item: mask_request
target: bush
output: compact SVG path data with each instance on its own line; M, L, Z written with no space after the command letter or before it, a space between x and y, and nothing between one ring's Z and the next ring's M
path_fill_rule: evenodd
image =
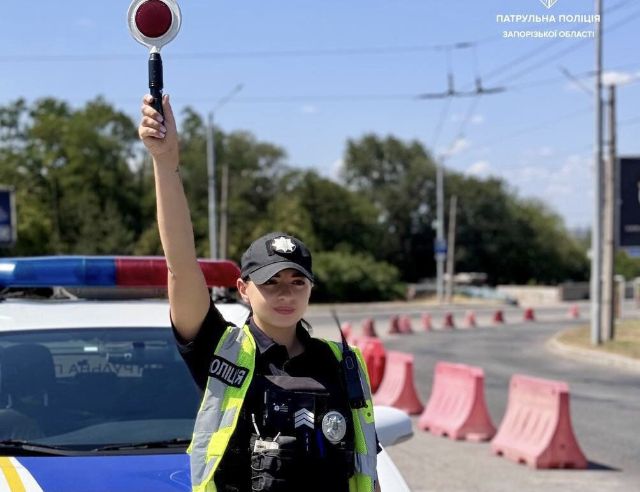
M345 252L321 252L314 255L314 273L317 281L312 294L313 301L327 302L331 301L350 302L361 302L382 301L403 298L404 294L404 286L399 280L399 272L397 268L385 262L376 262L372 256L365 254L357 254Z

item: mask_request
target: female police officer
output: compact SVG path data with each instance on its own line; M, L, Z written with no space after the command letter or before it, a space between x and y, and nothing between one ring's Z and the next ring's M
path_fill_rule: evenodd
M179 349L203 395L190 448L193 491L290 491L307 490L372 492L379 491L376 468L377 443L375 434L370 390L361 357L356 358L347 346L311 338L301 322L308 304L313 280L311 255L301 240L283 233L273 233L255 240L242 257L238 291L253 313L244 327L229 326L214 306L197 262L191 220L179 172L179 148L175 121L167 95L163 102L165 119L149 105L153 99L148 94L143 101L139 136L153 157L159 231L169 270L168 287L171 319Z

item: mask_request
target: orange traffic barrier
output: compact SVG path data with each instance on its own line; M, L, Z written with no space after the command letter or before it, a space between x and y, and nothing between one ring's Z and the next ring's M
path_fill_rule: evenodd
M404 315L399 318L399 329L402 334L412 334L413 332L411 321L410 317L408 316Z
M402 332L400 332L399 323L399 317L397 316L393 316L390 320L389 328L388 333L391 334L398 334Z
M415 386L413 370L414 364L414 358L412 354L390 351L386 355L386 361L384 373L381 383L373 398L375 404L395 407L413 415L420 414L424 407L419 397Z
M587 467L587 461L579 446L572 429L569 406L569 392L567 383L530 377L516 374L511 378L507 409L497 434L491 443L491 448L494 453L519 463L525 463L534 468L568 468L583 469Z
M505 320L504 319L503 311L499 310L495 312L493 318L493 322L495 325L500 324L504 324Z
M474 312L472 311L468 311L465 316L464 322L464 326L467 328L473 328L477 326L476 316Z
M449 312L450 313L446 313L443 321L443 325L442 328L445 329L453 329L455 328L455 324L453 314Z
M433 327L431 315L430 315L426 313L422 314L421 319L422 327L424 331L432 331Z
M574 306L571 306L568 312L568 318L573 319L578 319L580 318L580 314L579 307L576 305L572 305Z
M363 321L362 328L362 335L366 337L377 337L377 334L375 328L374 320L371 318L367 318Z
M523 320L526 321L535 321L535 316L533 308L528 308L524 310Z
M485 441L491 439L496 431L487 408L484 395L484 373L481 368L459 364L444 362L437 362L435 369L432 391L426 408L420 417L418 423L419 428L426 430L436 435L445 436L455 440L464 439L472 441Z
M359 337L357 345L361 352L366 365L370 381L372 392L376 392L383 378L386 362L386 353L384 346L379 338L369 337Z

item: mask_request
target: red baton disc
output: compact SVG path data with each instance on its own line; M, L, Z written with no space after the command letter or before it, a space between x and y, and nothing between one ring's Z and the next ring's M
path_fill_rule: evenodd
M135 24L139 31L145 36L149 38L157 38L166 34L170 29L172 22L172 12L166 3L160 0L148 0L140 5L135 14Z

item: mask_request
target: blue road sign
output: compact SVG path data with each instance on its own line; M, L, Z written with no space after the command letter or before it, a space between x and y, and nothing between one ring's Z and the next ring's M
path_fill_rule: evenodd
M14 188L0 187L0 246L5 247L10 247L15 244L17 237L17 230L15 204Z
M437 255L446 255L447 253L447 242L444 240L437 240L437 238L434 242L434 253Z
M618 178L617 182L618 188L618 216L617 238L618 246L622 248L629 248L640 247L640 158L627 157L623 157L618 160Z

